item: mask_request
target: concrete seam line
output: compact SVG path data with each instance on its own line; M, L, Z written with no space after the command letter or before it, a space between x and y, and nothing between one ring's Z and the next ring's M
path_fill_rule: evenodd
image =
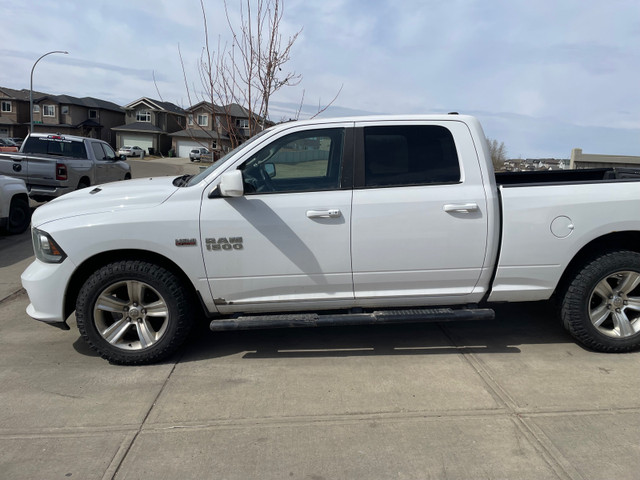
M121 468L136 440L144 427L145 424L156 404L158 400L164 391L177 366L184 355L184 350L183 352L174 364L172 368L152 402L137 430L128 441L123 442L122 446L114 456L111 462L117 462L117 465L109 465L104 475L102 480L115 480Z
M555 446L548 437L541 432L537 433L519 413L517 403L495 378L491 374L484 362L473 353L461 349L460 354L478 375L489 390L509 411L515 427L528 440L531 445L541 456L558 477L574 480L584 480L584 478L570 462ZM455 347L461 347L462 341L445 325L438 323L439 328Z
M2 299L0 299L0 305L5 304L3 303L8 302L19 296L23 294L26 294L26 290L24 288L20 288L20 289L10 294Z

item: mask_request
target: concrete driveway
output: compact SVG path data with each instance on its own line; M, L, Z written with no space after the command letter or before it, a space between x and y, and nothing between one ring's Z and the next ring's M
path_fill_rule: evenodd
M19 286L19 274L31 260L28 235L0 238L0 479L58 478L95 479L487 479L638 479L640 458L640 353L616 355L590 352L576 345L561 329L550 304L499 305L495 322L212 333L198 328L183 351L162 364L143 367L116 367L95 356L85 345L74 325L68 333L30 320L24 312L29 300Z

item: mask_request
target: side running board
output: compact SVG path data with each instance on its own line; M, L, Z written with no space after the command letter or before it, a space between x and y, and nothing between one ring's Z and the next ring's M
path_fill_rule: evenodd
M265 315L243 316L232 319L213 320L210 324L210 330L215 331L263 329L300 327L314 327L360 325L413 323L444 322L478 320L494 320L495 312L491 309L467 309L433 308L431 309L417 309L376 311L369 313L321 314L312 313L300 314Z

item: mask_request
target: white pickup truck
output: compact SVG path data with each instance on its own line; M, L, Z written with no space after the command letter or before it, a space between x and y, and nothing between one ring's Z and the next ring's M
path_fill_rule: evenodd
M20 152L12 153L0 153L0 174L22 179L26 184L30 197L37 201L45 201L75 190L85 188L91 185L127 179L131 179L130 166L118 156L107 142L97 139L67 135L34 133L28 136L21 146Z
M26 311L33 318L63 328L74 310L81 335L102 357L119 364L149 363L167 357L183 343L195 319L207 316L212 330L485 319L494 318L491 302L541 301L555 296L561 304L561 321L577 340L595 351L624 352L640 346L640 171L614 169L495 175L482 128L473 116L451 115L362 117L285 123L264 131L195 176L151 178L98 186L68 194L37 209L31 221L36 259L21 276L31 302Z
M0 232L5 232L9 234L16 234L24 232L29 226L31 214L27 190L24 181L11 177L0 175Z

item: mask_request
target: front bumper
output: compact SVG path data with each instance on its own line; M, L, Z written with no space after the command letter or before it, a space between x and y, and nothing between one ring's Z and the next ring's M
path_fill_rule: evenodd
M30 303L26 310L27 314L34 319L66 330L69 329L64 314L65 296L68 282L76 267L67 257L62 263L58 264L45 263L37 259L21 274L21 281L29 297Z

